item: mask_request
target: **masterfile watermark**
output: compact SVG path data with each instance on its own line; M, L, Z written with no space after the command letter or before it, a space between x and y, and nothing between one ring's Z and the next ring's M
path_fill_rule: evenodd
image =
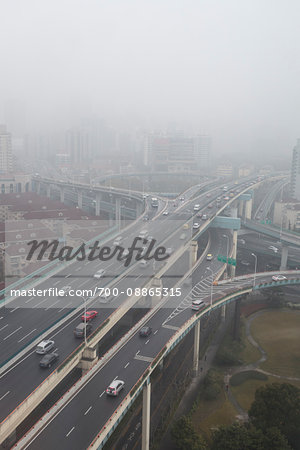
M166 259L170 256L166 251L165 246L159 246L155 248L156 240L154 239L149 240L145 238L135 237L130 247L126 248L118 245L112 247L106 246L100 246L98 240L87 247L85 243L81 244L77 249L68 245L61 247L58 239L52 241L44 240L39 241L35 239L26 244L31 247L25 259L29 261L38 253L36 260L40 261L45 259L46 253L51 250L47 257L49 261L69 261L73 260L82 261L93 261L97 260L104 261L108 261L115 257L119 261L124 261L124 266L128 267L135 254L135 261L146 260L162 261Z

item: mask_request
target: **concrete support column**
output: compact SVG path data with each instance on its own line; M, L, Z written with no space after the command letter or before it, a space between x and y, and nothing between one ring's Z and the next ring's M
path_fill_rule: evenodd
M243 217L243 214L244 204L243 200L241 200L239 201L238 210L238 215L239 217Z
M199 363L199 359L200 339L200 321L199 319L194 328L194 344L193 363L193 375L196 376L198 375Z
M226 306L225 304L221 306L221 321L224 322L226 317Z
M236 206L232 206L234 207L231 207L231 214L230 212L231 217L236 218L237 218L237 210Z
M234 324L233 322L233 338L236 340L238 340L240 336L239 337L240 325L240 313L241 299L237 299L235 303Z
M245 208L245 219L247 219L251 220L252 212L252 199L250 199L246 201Z
M191 241L190 246L189 263L189 267L192 268L195 264L197 261L198 241Z
M98 216L100 216L100 208L102 197L101 193L99 192L97 192L96 195L95 211L95 215Z
M148 378L145 385L143 387L143 398L142 421L142 450L149 450L150 438L150 428L151 406L151 387L150 378Z
M151 291L150 292L154 291L153 292L155 295L142 296L140 303L143 306L148 308L152 308L160 301L162 297L161 293L163 288L163 286L162 279L154 276L151 281L150 287ZM151 260L149 264L152 264ZM160 294L155 294L157 293L155 292L160 293Z
M81 210L82 209L83 203L83 194L81 190L78 190L77 194L78 202L77 200L78 206Z
M286 246L282 246L281 261L280 266L280 270L285 270L287 269L288 251L288 247Z
M233 233L233 246L232 259L233 257L236 261L237 251L237 230L234 230ZM230 265L230 277L233 278L235 276L236 266Z
M46 194L47 198L50 198L51 192L51 187L48 183L46 186Z
M120 197L116 197L115 208L115 214L116 224L118 228L119 232L121 228L121 199Z
M36 187L36 191L38 195L40 195L41 189L41 183L39 182L37 182Z
M64 203L65 199L65 191L63 187L60 187L60 202L63 203Z
M143 209L143 205L139 202L137 202L136 207L136 218L140 217L142 213L144 208Z

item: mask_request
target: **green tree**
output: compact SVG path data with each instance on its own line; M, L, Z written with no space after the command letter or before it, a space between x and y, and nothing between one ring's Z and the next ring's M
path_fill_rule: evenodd
M182 450L207 450L207 446L203 439L196 433L193 427L191 420L187 416L183 416L176 421L172 428L171 433L172 438L175 444L177 449Z
M288 450L292 450L285 437L276 429L270 429L265 433L251 426L241 425L236 423L227 427L223 426L213 433L212 450Z
M294 449L300 450L300 389L290 384L284 383L272 383L264 386L256 390L255 399L249 411L249 417L253 425L264 432L269 429L275 427L283 434Z

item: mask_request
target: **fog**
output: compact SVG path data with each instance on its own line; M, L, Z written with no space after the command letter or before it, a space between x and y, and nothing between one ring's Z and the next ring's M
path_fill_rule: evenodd
M11 114L15 114L22 127L30 130L64 128L85 117L97 116L112 121L125 128L163 128L173 121L179 128L192 132L208 133L212 136L215 152L257 152L276 153L289 152L300 134L299 112L300 108L300 33L299 22L300 4L298 0L223 0L43 0L1 0L0 55L1 66L0 85L0 116L2 123Z

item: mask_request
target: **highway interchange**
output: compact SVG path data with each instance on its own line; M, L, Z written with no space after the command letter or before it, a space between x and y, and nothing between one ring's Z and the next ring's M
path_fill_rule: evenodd
M117 357L109 361L78 395L64 409L34 441L29 448L40 448L41 439L48 444L45 448L53 448L64 440L64 448L86 448L121 400L135 383L150 362L136 357L136 354L153 358L174 332L174 329L163 326L164 322L176 327L181 325L191 314L190 307L180 307L182 301L190 288L186 286L182 288L182 298L170 298L163 308L151 320L151 326L154 332L149 339L144 341L136 334L117 355ZM77 305L65 305L66 299L58 297L45 299L43 304L40 298L25 298L21 300L30 303L30 308L22 308L18 298L1 310L0 330L5 348L1 352L2 363L25 345L27 337L31 339L56 321L72 307ZM205 193L189 202L189 197L195 194L195 188L185 194L185 202L176 201L177 206L173 207L173 201L160 206L157 218L154 211L148 213L150 221L141 223L139 221L129 229L125 243L129 245L140 229L148 228L149 232L160 243L166 239L165 246L175 249L182 244L180 237L183 232L182 226L193 213L192 205L198 201L201 205L201 211L211 214L216 209L205 209L220 193L219 188L211 189L210 197ZM38 366L34 349L24 355L22 359L7 369L1 376L0 404L2 420L39 384L49 375L49 371L43 372ZM83 264L77 262L60 273L54 282L59 287L69 284L75 288L81 288L86 284L90 288L97 285L98 281L91 277L100 267L104 267L103 262L96 261ZM60 356L60 362L75 349L79 342L73 337L74 326L78 321L82 311L63 324L49 337L54 337ZM131 268L131 273L116 283L122 283L122 290L144 284L153 274L153 266L143 269L136 265ZM221 268L221 264L215 257L210 264L205 260L198 266L196 278L203 283L203 287L208 288L212 278L208 266L216 273ZM97 309L101 312L93 322L94 329L102 323L125 298L120 296L113 305L99 305L98 297L92 301L88 308ZM118 399L107 398L103 393L108 384L116 377L126 380L126 388ZM226 253L226 241L219 231L210 231L211 245L209 250L214 256L219 253ZM178 274L178 264L175 271L177 276L170 269L163 281L164 286L172 286L188 270L187 257ZM120 274L120 264L111 261L111 267L105 266L108 275L105 284L115 279ZM53 278L43 282L44 287L53 285ZM170 320L170 314L179 307L180 313L176 314ZM171 213L167 216L161 215L163 208ZM24 373L31 374L24 380Z

